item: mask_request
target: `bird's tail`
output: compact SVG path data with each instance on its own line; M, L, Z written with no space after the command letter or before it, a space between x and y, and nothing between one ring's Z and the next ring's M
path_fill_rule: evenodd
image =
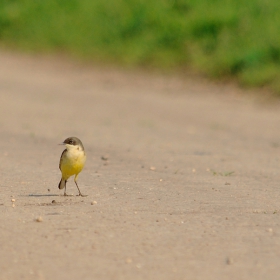
M58 188L61 189L65 188L66 187L66 183L67 181L62 178L59 184L58 183Z

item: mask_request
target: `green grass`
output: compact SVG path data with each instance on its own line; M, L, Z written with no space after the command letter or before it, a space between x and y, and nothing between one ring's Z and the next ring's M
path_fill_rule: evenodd
M63 52L70 56L78 57L87 60L120 64L129 66L152 67L163 69L177 69L188 68L215 78L235 78L244 86L268 87L280 94L280 6L278 0L252 0L248 1L238 0L165 0L158 1L146 0L51 0L45 1L23 0L1 0L0 5L0 41L2 46L37 52Z
M225 176L225 177L233 175L235 172L233 171L217 172L219 171L210 170L214 176L218 176L217 175L221 176Z

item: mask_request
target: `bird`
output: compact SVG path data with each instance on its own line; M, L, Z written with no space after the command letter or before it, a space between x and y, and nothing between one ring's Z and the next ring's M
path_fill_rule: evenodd
M75 175L74 180L75 183L77 187L79 193L78 196L82 196L83 197L88 195L83 195L80 190L77 183L77 178L79 174L82 170L85 164L86 160L86 156L83 144L82 144L81 140L76 137L67 137L69 138L65 139L61 145L65 145L66 149L62 152L60 159L59 166L59 168L61 172L61 179L58 185L59 190L60 189L65 189L64 192L64 196L67 196L66 191L66 185L67 181L71 176Z

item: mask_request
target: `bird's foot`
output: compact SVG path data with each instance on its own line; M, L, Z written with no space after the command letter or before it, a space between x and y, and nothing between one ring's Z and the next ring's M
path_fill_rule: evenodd
M76 196L87 197L89 195L84 195L81 193L80 193Z

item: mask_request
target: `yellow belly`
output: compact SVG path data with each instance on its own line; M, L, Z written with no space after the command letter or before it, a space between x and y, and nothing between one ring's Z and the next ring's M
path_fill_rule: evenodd
M71 176L74 175L78 175L82 170L84 166L86 158L87 157L83 154L84 155L74 156L69 155L64 157L61 163L61 166L62 178L66 180Z

